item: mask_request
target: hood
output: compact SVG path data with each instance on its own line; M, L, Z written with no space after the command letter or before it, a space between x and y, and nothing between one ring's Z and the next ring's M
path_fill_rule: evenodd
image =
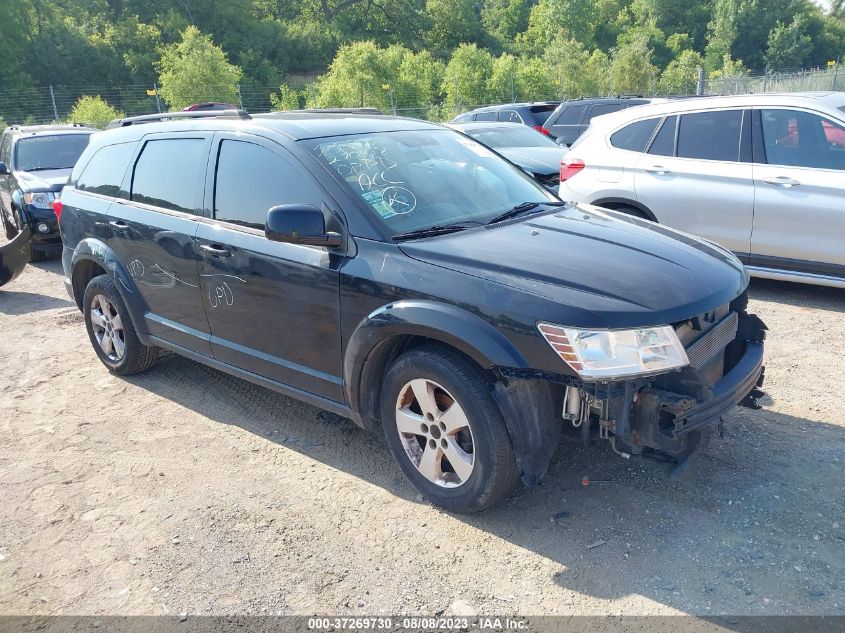
M748 276L743 266L731 253L711 243L657 224L585 205L568 207L562 210L488 227L481 227L443 236L402 243L400 248L411 257L550 300L541 314L533 315L537 320L553 318L556 323L577 327L620 328L675 323L718 307L740 295L748 285Z
M23 171L19 171L14 174L22 187L28 191L60 191L66 183L72 170L70 167L65 169L57 169L27 172Z
M567 148L543 147L517 147L497 149L498 152L528 172L546 175L559 173L561 160L568 152Z

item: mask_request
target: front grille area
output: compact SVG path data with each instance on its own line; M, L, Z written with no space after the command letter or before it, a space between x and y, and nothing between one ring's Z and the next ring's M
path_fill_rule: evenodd
M691 366L696 369L702 368L724 350L727 345L736 338L739 319L737 313L732 312L703 336L687 348L687 353Z
M674 326L679 339L686 349L691 367L709 382L714 385L724 375L724 351L728 344L736 338L739 318L737 312L731 310L731 304L726 304Z

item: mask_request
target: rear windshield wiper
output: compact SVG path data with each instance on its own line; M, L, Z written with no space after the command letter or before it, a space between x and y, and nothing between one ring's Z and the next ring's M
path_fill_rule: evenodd
M562 206L566 204L561 201L544 201L540 202L526 202L516 205L511 209L496 216L487 222L487 224L492 224L513 218L533 210L540 206Z
M413 230L396 234L392 237L392 241L399 241L418 238L428 237L456 232L468 229L474 226L463 223L452 223L454 224L437 225Z

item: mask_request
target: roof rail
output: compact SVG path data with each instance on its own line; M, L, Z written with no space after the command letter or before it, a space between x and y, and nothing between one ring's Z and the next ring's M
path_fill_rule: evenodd
M145 115L116 119L109 123L106 129L110 129L140 124L183 119L220 118L229 118L234 117L242 119L249 119L253 118L245 110L219 110L217 111L186 111L170 112Z

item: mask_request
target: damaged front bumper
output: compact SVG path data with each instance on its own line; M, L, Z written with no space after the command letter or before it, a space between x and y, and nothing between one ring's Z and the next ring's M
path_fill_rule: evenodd
M10 282L22 273L30 258L31 231L26 227L13 238L8 242L0 244L0 287Z

